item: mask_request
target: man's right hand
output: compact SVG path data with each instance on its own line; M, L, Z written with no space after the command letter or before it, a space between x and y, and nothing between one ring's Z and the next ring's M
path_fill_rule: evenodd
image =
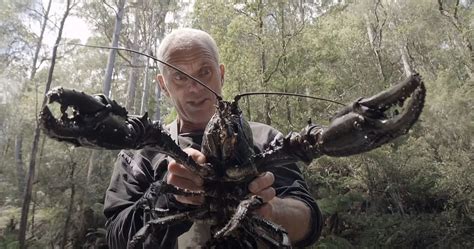
M178 163L173 159L168 165L167 183L175 186L180 188L195 191L203 191L203 180L200 176L195 174L188 169L184 166ZM198 196L188 197L177 195L175 195L176 200L182 203L189 204L198 205L202 204L204 200L204 196ZM187 148L183 150L195 160L197 164L202 164L206 163L206 159L203 153L195 149L191 148Z

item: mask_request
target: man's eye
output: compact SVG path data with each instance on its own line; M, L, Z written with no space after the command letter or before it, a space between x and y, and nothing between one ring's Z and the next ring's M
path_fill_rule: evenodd
M177 73L179 74L175 74L174 79L180 81L186 80L187 77L185 75L181 74Z
M204 68L206 69L202 69L200 73L200 76L205 76L210 74L211 72L212 71L208 68Z

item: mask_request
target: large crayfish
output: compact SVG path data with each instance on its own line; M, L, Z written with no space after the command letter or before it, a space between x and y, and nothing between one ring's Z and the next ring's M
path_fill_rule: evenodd
M198 165L173 141L168 131L158 122L151 121L146 114L142 116L128 116L126 110L115 102L102 95L91 96L78 91L56 88L48 93L49 103L58 102L61 106L62 116L56 119L47 106L43 110L40 118L43 129L48 136L59 141L69 142L77 146L111 149L138 149L149 146L171 157L205 179L205 191L194 192L177 188L164 182L157 182L151 185L151 192L155 195L161 193L171 193L185 195L206 195L206 201L198 208L179 213L173 213L168 210L156 214L134 237L129 246L134 247L150 233L152 226L158 227L188 220L207 219L219 225L207 247L219 247L229 237L245 238L239 241L242 247L254 247L252 240L246 238L254 237L272 247L279 248L292 248L284 229L251 213L263 203L259 197L249 195L245 185L262 171L262 165L280 165L300 161L309 162L323 155L336 156L347 156L372 150L406 133L418 119L424 105L425 89L419 75L415 74L389 89L369 98L362 98L345 107L333 117L329 127L324 127L309 123L301 132L295 132L275 138L263 153L257 154L253 148L252 133L238 106L237 99L231 102L218 100L216 112L209 122L204 133L202 151L206 156L208 163L204 165ZM392 116L390 109L395 105L405 105L402 112ZM216 208L217 203L228 203L225 207ZM66 112L71 106L73 110L72 114Z

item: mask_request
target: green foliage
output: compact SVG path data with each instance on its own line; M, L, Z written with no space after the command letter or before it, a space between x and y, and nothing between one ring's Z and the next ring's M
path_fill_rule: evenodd
M353 215L347 218L348 222L355 222L350 225L358 228L351 231L360 231L360 233L352 234L359 241L358 247L383 248L398 248L402 247L421 248L433 247L438 248L468 248L472 246L473 240L473 236L468 234L469 230L452 222L460 222L444 212L439 214L422 214L401 216L397 215L382 215L366 216L363 218Z
M314 248L319 249L331 249L346 248L351 249L349 248L354 248L349 241L341 237L330 235L330 236L320 239L317 246L314 246Z

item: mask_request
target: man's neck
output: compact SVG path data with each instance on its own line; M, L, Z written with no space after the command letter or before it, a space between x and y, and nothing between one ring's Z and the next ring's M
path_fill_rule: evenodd
M198 124L184 121L178 117L177 119L178 133L178 134L187 133L202 132L204 131L207 124Z

